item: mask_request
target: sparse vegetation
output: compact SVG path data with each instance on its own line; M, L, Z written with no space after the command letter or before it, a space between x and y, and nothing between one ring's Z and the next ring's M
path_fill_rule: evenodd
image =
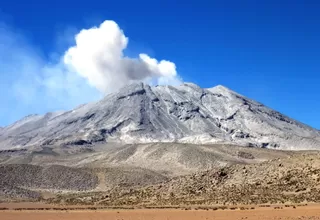
M286 158L276 159L258 164L252 164L248 165L238 164L218 169L214 169L171 178L161 178L155 173L142 169L130 170L116 175L115 170L120 173L126 169L112 169L66 168L59 166L54 166L48 168L30 165L4 165L0 166L3 176L0 181L1 198L10 199L14 198L35 201L42 201L49 203L71 205L95 205L111 207L143 207L150 208L155 207L159 208L190 207L196 207L200 210L214 208L203 208L221 204L217 209L227 209L227 206L237 207L243 210L252 209L238 206L241 205L252 205L257 204L261 207L271 207L271 204L282 204L290 208L294 204L304 205L308 202L320 202L320 190L317 186L320 175L320 161L320 154L315 153L305 154L296 154ZM43 197L42 191L36 190L37 187L46 188L52 195L47 198ZM107 180L105 175L112 172L111 179ZM63 173L64 178L59 178L54 176ZM140 172L140 176L136 179L132 176ZM125 185L119 183L123 181L132 183ZM114 179L114 186L107 181ZM140 181L150 179L144 184Z
M158 185L151 185L146 187L125 189L120 187L112 189L103 193L88 192L72 194L61 194L48 202L58 203L75 204L81 205L97 203L102 205L131 206L143 205L144 206L175 206L188 205L192 206L208 204L207 205L223 204L227 205L254 204L264 204L259 207L271 207L271 204L276 204L288 202L296 204L305 204L305 201L315 202L320 201L320 189L316 189L317 183L317 176L320 175L320 165L313 163L312 166L305 163L310 158L318 158L319 154L304 154L285 159L278 160L278 159L260 164L244 165L235 165L216 170L212 170L179 177ZM306 189L296 193L297 188ZM278 167L281 162L282 166Z

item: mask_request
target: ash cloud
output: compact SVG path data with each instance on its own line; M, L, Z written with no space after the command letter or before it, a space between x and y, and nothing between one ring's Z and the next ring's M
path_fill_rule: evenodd
M125 57L123 52L127 47L129 41L115 21L108 20L103 22L100 26L82 30L75 36L76 45L68 49L65 54L63 60L68 69L79 74L83 77L88 80L89 84L95 87L104 94L118 89L127 84L137 81L145 81L156 80L156 84L161 84L165 83L172 84L177 84L181 82L176 70L176 65L172 62L164 60L159 61L153 58L151 58L146 54L141 53L138 58L133 58Z
M0 120L0 125L6 125L28 114L38 113L42 114L51 111L70 109L84 103L97 100L108 93L115 92L120 88L133 82L143 82L151 84L180 84L182 80L177 73L176 66L173 62L163 60L159 61L143 53L133 58L125 56L124 51L129 43L129 39L115 21L107 20L98 26L82 30L75 35L75 43L60 55L53 51L52 52L58 59L53 60L44 58L34 46L26 39L22 33L0 22L0 91L2 95L0 99L2 106L0 110L0 115L7 115Z

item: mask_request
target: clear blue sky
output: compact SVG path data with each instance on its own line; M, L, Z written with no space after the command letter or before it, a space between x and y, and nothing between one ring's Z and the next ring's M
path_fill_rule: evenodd
M33 50L46 59L50 56L53 50L58 53L64 51L70 42L69 36L81 29L98 25L103 21L109 19L116 21L130 39L128 53L134 54L140 52L145 52L158 59L167 59L174 62L177 66L177 71L184 81L193 82L203 87L210 87L221 84L277 110L289 116L314 127L320 130L320 1L296 0L264 0L258 1L236 0L217 1L213 0L181 1L158 0L150 1L131 1L127 0L119 1L93 0L87 1L57 0L53 1L33 0L12 0L0 2L0 21L13 30L18 32ZM37 105L30 106L24 110L22 105L17 105L17 99L10 99L3 89L0 89L2 100L1 108L7 109L0 112L0 126L6 125L33 111L37 113L42 113L48 110L57 110L52 107ZM10 73L6 74L0 71L0 85L10 84L16 76ZM19 107L19 111L10 111ZM15 56L10 52L7 56Z

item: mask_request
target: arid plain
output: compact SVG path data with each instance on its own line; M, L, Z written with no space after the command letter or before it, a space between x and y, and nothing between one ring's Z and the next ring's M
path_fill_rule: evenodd
M240 207L236 208L230 207L225 210L204 209L196 210L197 208L189 210L181 209L156 209L118 210L84 210L48 211L19 211L15 210L1 211L0 214L2 220L41 220L45 219L56 220L89 220L93 219L98 220L164 220L224 220L234 219L243 220L245 219L250 220L299 220L313 220L320 219L320 205L307 205L309 206L297 207L293 206L287 207L283 206L261 207L255 206L257 207L241 210L245 207Z

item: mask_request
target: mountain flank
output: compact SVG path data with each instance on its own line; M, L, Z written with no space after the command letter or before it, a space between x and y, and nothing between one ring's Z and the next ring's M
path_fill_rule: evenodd
M119 92L108 95L100 101L86 104L70 111L50 113L43 115L30 115L0 130L0 149L8 149L41 146L53 146L94 145L98 143L155 143L159 142L172 143L211 144L230 144L253 147L294 150L320 149L320 132L313 128L288 117L259 103L222 86L204 89L194 84L188 83L178 86L158 86L152 87L142 83L125 86Z

